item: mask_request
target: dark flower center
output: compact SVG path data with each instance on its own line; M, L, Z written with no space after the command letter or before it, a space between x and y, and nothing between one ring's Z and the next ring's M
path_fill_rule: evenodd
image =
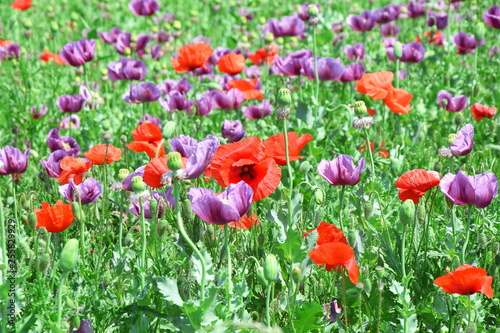
M245 165L241 167L241 172L239 173L239 177L243 178L245 177L249 177L250 179L254 179L255 177L253 174L253 167L256 165L254 164L248 164L250 165Z

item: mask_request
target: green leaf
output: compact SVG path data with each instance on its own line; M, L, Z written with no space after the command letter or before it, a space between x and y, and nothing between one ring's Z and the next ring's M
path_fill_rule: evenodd
M283 260L287 262L299 262L303 260L307 255L306 249L302 245L302 237L297 232L292 229L289 229L286 241L276 246L277 250L276 252L279 257Z
M156 280L159 291L167 301L170 301L175 304L179 306L183 306L184 302L181 297L179 293L177 285L177 281L172 279L159 277Z
M212 259L209 253L205 250L201 251L202 256L201 260L203 260L205 264L206 270L206 282L215 280L215 276L213 268ZM199 284L201 283L202 275L202 267L201 262L196 254L192 255L193 267L192 272L196 280Z
M321 305L314 303L304 303L301 307L296 310L295 314L295 318L293 321L294 328L296 333L305 333L310 332L317 329L321 329L322 327L319 322L323 316L323 308Z

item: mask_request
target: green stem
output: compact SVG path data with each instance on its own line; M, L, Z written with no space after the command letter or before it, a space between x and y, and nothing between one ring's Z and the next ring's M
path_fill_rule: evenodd
M469 205L468 208L467 213L467 217L466 232L466 236L462 249L461 256L461 260L462 264L465 264L465 254L469 240L470 236L471 219L472 209L472 205Z
M140 274L141 282L141 292L144 292L145 278L145 273L147 268L146 261L146 230L145 226L144 207L141 199L139 199L140 217L140 223L141 227L142 239L141 244L142 242L141 255L141 270Z
M12 174L12 186L13 190L14 208L14 214L16 222L16 226L19 230L20 223L19 225L18 215L17 198L16 188L17 186L15 180L15 174Z
M62 313L62 289L64 285L65 280L67 276L68 272L63 272L61 276L58 288L57 295L57 326L60 330L61 327Z
M179 192L177 175L177 171L173 171L173 189L175 201L175 205L176 217L179 231L185 242L190 246L193 251L199 258L201 266L202 273L200 287L200 299L203 300L205 296L206 272L207 268L203 257L200 251L192 241L188 235L185 229L183 221L181 215L181 210L179 202Z
M368 132L366 128L363 128L364 133L365 135L366 145L366 150L368 150L370 161L371 168L370 179L372 179L372 181L375 174L375 170L374 163L373 154L371 150L370 140L369 139Z
M398 88L399 88L399 69L400 63L399 59L396 59L395 64L396 62L395 66L396 64L395 73L395 87Z
M319 110L319 83L320 85L319 78L317 64L317 59L318 55L317 52L316 31L316 26L312 26L313 32L312 31L313 38L313 56L314 64L315 86L315 100L316 104L314 109L315 111L314 115L314 120L312 121L316 121L318 116Z
M406 278L406 248L405 250L406 244L406 231L407 227L405 223L403 226L402 236L401 234L402 239L401 246L401 259L402 273L403 279Z
M270 312L270 303L272 283L269 283L267 287L266 296L266 324L269 326L271 326Z
M285 151L286 163L289 179L289 185L287 198L288 212L288 221L287 230L293 227L293 211L292 206L293 182L293 172L290 163L289 151L289 147L287 123L286 117L283 121L284 133Z
M7 243L5 227L4 213L3 208L3 203L0 195L0 224L1 240L2 258L2 262L4 266L2 274L2 279L1 283L6 285L7 269L8 266L7 261L7 251L6 247ZM7 308L9 301L8 293L5 293L5 297L3 300L4 303L2 307L2 332L7 332Z
M227 259L227 272L228 276L227 291L227 296L228 308L230 314L232 311L232 296L233 292L232 273L232 266L230 249L229 238L229 228L228 226L224 226L224 232L225 244Z
M346 187L347 186L343 185L341 186L341 190L339 198L339 220L340 228L344 233L343 222L343 205L345 194Z

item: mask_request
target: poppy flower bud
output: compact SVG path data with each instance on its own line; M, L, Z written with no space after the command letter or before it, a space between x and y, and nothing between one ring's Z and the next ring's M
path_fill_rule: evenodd
M109 132L111 129L111 125L109 120L106 120L102 121L102 130L105 132Z
M394 56L396 59L400 59L402 57L403 51L403 47L402 43L398 41L398 42L395 43L394 48Z
M180 30L182 27L182 22L177 20L176 19L173 23L173 28L176 30Z
M488 240L486 234L483 232L481 232L478 236L478 241L479 247L483 249L487 247L488 244Z
M290 116L290 109L288 108L281 108L277 109L277 118L280 120L288 119Z
M151 201L150 199L150 212L152 217L157 217L158 215L158 210L159 204L157 200L152 199ZM158 200L162 199L161 196Z
M35 229L37 222L37 218L35 213L33 212L29 214L28 219L28 224L31 228Z
M307 160L305 161L304 161L300 164L299 171L304 174L305 174L310 170L311 166L311 165Z
M391 159L391 164L390 162L391 168L395 174L399 175L401 172L402 161L398 159Z
M168 168L173 171L176 171L182 168L182 163L181 154L178 152L171 152L167 154L168 159L167 164Z
M480 91L480 84L479 84L476 82L473 87L473 92L472 90L473 97L477 97Z
M74 216L77 221L82 221L84 218L83 212L81 209L80 205L77 201L73 201L71 205L72 205L72 211Z
M364 291L368 293L368 294L370 293L372 288L372 284L370 279L365 279L363 285L364 285L363 287Z
M379 279L382 279L385 275L385 271L384 267L380 266L377 266L375 269L376 274Z
M455 116L454 121L456 125L456 126L460 126L464 121L464 117L462 113L461 112L457 112Z
M293 270L292 271L292 277L295 283L299 283L300 281L302 272L299 266L294 266Z
M372 216L373 210L373 204L371 200L367 200L369 201L364 202L363 207L363 211L366 219L368 219Z
M357 116L363 116L367 114L368 112L367 108L364 102L362 101L356 101L354 104L354 110Z
M268 281L266 279L264 275L264 268L262 267L258 267L256 272L257 276L257 277L259 281L263 286L267 286L268 285Z
M448 139L448 143L451 144L452 144L455 139L457 135L458 134L453 133L451 134L449 134Z
M36 267L38 272L42 273L46 271L47 271L48 268L50 264L50 256L48 253L44 253L43 255L38 258L38 261Z
M286 88L280 88L278 91L277 98L277 102L282 106L286 106L292 103L292 99L290 90Z
M439 172L437 173L441 173L443 167L442 163L438 162L436 163L435 164L433 170Z
M174 134L176 129L176 123L172 121L168 121L163 127L162 133L162 137L166 139L170 139Z
M158 221L156 225L156 231L159 238L161 238L168 230L168 221L162 219ZM153 199L152 201L154 201Z
M318 16L319 12L319 10L318 6L314 4L310 4L307 9L307 14L312 17L314 17Z
M410 200L405 200L401 207L400 206L400 210L399 214L400 220L404 225L408 225L409 224L414 220L415 216L415 205L413 201L414 200L408 199Z
M486 30L485 26L483 22L479 22L477 23L476 24L474 34L476 40L480 40L485 36Z
M122 181L130 174L130 171L127 169L120 169L118 175L118 179Z
M136 176L131 179L132 184L132 189L134 192L138 192L143 191L146 189L146 184L141 176Z
M66 243L62 251L60 256L59 267L63 272L71 272L76 266L78 259L78 239L69 239Z
M311 189L313 189L313 192L316 204L320 205L324 203L325 196L325 192L324 191L321 187L315 186Z
M273 254L270 254L266 256L266 257L264 265L264 275L265 279L269 282L273 282L274 281L278 278L279 266L278 262L276 258Z

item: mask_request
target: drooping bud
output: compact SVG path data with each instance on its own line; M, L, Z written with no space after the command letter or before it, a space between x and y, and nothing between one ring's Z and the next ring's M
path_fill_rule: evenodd
M38 260L36 267L38 272L42 273L46 271L47 271L48 268L50 264L50 255L47 253L45 253L39 257Z
M264 268L262 267L258 267L256 271L257 277L259 281L263 286L267 286L268 285L268 281L266 279L264 275Z
M455 114L454 123L455 121L456 126L460 126L464 121L464 117L462 113L460 112L459 112Z
M277 96L277 100L278 104L284 107L292 103L292 99L290 90L286 88L280 88L278 91Z
M413 201L409 199L404 202L400 208L400 212L399 213L400 220L403 225L408 225L414 220L415 214L415 205Z
M162 137L166 139L168 139L172 138L175 132L176 128L176 123L172 121L168 121L168 122L164 124L162 132Z
M363 211L366 219L368 219L372 216L373 212L373 202L370 200L368 200L363 203Z
M316 204L320 205L324 203L325 198L325 194L324 190L321 187L315 186L312 188Z
M77 221L83 221L84 219L84 217L83 212L79 203L80 202L75 201L71 203L72 207L72 211L74 216Z
M33 212L29 214L28 219L28 223L31 228L35 229L37 222L37 218L35 213Z
M268 254L266 257L264 265L264 275L265 279L269 282L271 282L275 281L278 277L279 265L276 258L273 254Z
M400 59L402 56L403 50L403 46L401 42L397 41L394 46L394 56L396 59Z
M136 176L131 179L132 184L132 189L134 192L138 192L143 191L145 190L147 185L146 185L141 176Z
M62 251L60 256L59 267L63 272L71 272L75 268L78 261L78 239L69 239L66 243Z
M182 168L182 163L181 154L178 152L171 152L167 154L168 159L167 162L167 166L170 170L175 171L176 171Z
M307 161L303 161L300 165L299 169L302 174L305 174L310 170L311 166L310 162L309 162L306 160Z
M118 179L122 181L130 174L130 171L127 169L120 169L118 175Z

